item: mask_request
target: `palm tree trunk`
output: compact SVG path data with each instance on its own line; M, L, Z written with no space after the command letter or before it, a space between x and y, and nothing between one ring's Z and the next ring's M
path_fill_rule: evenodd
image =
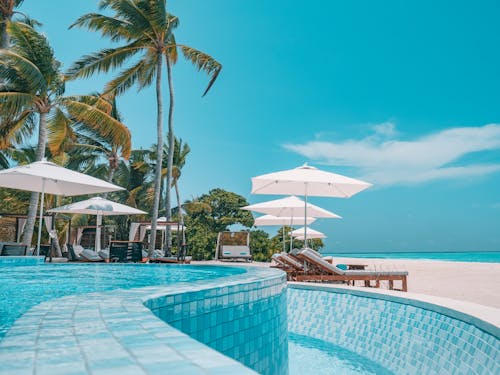
M171 195L172 177L172 173L174 150L174 141L173 122L174 100L174 90L173 86L172 75L171 62L167 54L166 56L167 74L169 89L169 94L170 100L169 104L168 127L168 139L169 145L168 149L167 170L166 199L166 217L167 221L171 221L172 216L171 211ZM171 236L171 231L170 226L167 225L166 230L166 236L165 240L167 245L166 248L166 252L170 250Z
M179 213L179 222L182 229L182 238L181 249L184 250L184 246L186 241L185 236L185 232L183 228L184 224L183 214L181 205L180 194L178 184L178 179L175 179L174 184L175 191L176 193L177 205ZM181 254L183 257L187 254Z
M157 61L156 84L157 108L157 141L156 164L153 207L152 212L151 233L148 252L148 257L152 258L155 247L157 222L161 189L161 180L163 141L163 107L161 91L161 78L162 58L162 54L158 53Z
M3 49L8 49L10 45L10 39L9 35L7 31L7 22L5 19L1 19L0 22L0 48Z
M31 194L27 220L23 235L23 243L29 246L31 246L33 236L34 226L36 218L37 213L37 209L39 198L39 193L33 192ZM45 148L47 136L47 113L41 112L39 115L39 133L36 157L36 161L41 161L45 156Z

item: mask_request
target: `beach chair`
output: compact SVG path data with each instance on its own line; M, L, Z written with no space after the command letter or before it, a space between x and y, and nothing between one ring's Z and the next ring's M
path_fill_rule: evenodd
M67 244L68 254L68 260L71 262L100 262L105 261L93 251L91 250L85 249L79 254L81 255L77 255L72 244Z
M3 244L1 251L1 256L25 256L27 251L27 245L21 244Z
M306 268L303 262L296 258L290 253L283 252L279 254L275 254L277 259L281 262L286 265L285 272L287 272L287 277L288 281L297 281L297 276L306 273Z
M380 271L355 271L343 270L326 261L315 251L306 248L299 251L296 255L298 258L303 260L314 268L314 272L307 271L296 276L296 281L308 281L331 282L336 281L347 282L364 281L365 286L372 286L371 282L375 281L375 287L380 287L380 281L388 281L390 290L395 290L394 285L394 281L401 281L401 289L397 290L407 291L407 280L408 272L404 271L392 271L388 272Z

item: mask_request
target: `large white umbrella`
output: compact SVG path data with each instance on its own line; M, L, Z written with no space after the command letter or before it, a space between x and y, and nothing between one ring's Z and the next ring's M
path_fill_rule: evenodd
M37 250L36 254L39 254L43 213L44 195L45 193L57 195L70 196L89 194L102 193L119 190L124 190L124 188L90 176L68 169L45 160L0 171L0 186L3 187L36 192L41 192L40 215L40 219L38 231Z
M369 183L330 172L323 171L305 164L305 165L293 169L276 172L263 175L252 178L252 194L295 194L305 196L304 213L303 217L312 216L308 215L307 196L336 197L347 198L373 185ZM305 224L304 238L307 243L307 224Z
M285 240L284 225L288 225L292 226L294 221L295 220L299 222L305 222L308 224L310 224L316 220L314 217L302 218L304 217L287 217L285 216L281 217L270 215L264 215L256 218L254 222L254 226L258 227L259 226L275 226L279 225L283 226L282 232L283 242L283 249L285 252ZM292 248L292 241L289 247Z
M242 207L243 210L248 210L280 217L285 216L296 218L301 217L304 223L304 205L307 205L307 211L308 217L321 218L341 218L341 216L326 210L318 206L308 203L301 199L295 196L289 196L291 197L282 198L246 206Z
M307 232L308 238L326 238L325 234L319 231L309 228L307 228ZM291 232L291 235L296 238L301 240L305 238L306 227L302 227Z
M101 247L100 239L101 235L102 216L126 215L143 214L147 214L144 211L122 204L105 199L101 197L94 197L86 200L73 203L49 210L48 212L55 213L85 214L90 215L97 215L96 224L95 251L99 251Z

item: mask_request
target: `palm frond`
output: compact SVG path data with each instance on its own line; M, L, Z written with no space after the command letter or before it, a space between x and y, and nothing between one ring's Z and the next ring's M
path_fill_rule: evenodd
M42 34L37 31L32 27L26 24L19 22L11 22L8 29L12 39L13 43L11 50L21 56L30 61L41 73L48 86L50 83L58 78L60 63L55 59L53 50L50 46L48 39Z
M198 69L198 70L202 70L212 77L205 91L202 96L206 95L214 83L218 76L222 68L222 65L209 55L203 52L190 47L184 45L180 45L181 50L184 54L185 58L192 62Z
M78 77L82 77L86 78L96 73L101 72L105 73L112 69L119 67L128 59L132 57L143 49L145 47L140 43L134 42L122 47L105 49L93 54L84 56L73 64L70 68L67 73L68 78L73 79Z
M21 92L0 92L0 110L2 114L6 117L14 117L18 114L25 111L30 110L33 104L36 99L33 95Z
M44 92L47 90L48 84L41 70L31 61L27 58L10 50L4 50L0 50L0 64L6 68L2 73L3 73L2 77L6 82L17 81L21 79L27 91L34 94L37 92Z
M65 99L64 104L69 114L78 121L83 123L103 136L108 138L114 144L121 148L122 156L127 159L130 155L131 149L131 139L130 132L126 126L106 113L96 108L85 103Z
M95 31L100 32L102 36L109 37L111 41L116 42L121 40L125 40L129 41L134 39L134 34L132 31L133 26L128 22L115 17L111 17L96 13L90 13L82 16L75 21L69 28L78 27L84 27L91 31Z
M68 118L60 108L56 108L50 116L49 116L47 125L48 131L48 147L52 155L58 155L68 150L69 147L74 140L75 136L71 128L72 121Z
M1 121L0 132L0 150L4 150L9 148L14 144L20 143L21 139L26 138L30 136L34 128L33 119L33 113L30 111L24 111L18 116L12 117L12 118L3 116L0 120Z
M109 82L104 89L106 93L115 93L116 95L120 95L127 91L131 87L138 82L138 90L140 90L148 85L153 80L156 75L156 72L154 64L154 59L152 60L146 56L133 66L125 70L118 75L118 77Z

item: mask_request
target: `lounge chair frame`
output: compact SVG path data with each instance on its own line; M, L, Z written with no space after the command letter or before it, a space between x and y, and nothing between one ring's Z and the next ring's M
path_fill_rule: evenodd
M396 290L407 291L407 277L408 273L399 271L391 272L363 271L344 271L327 262L310 249L304 249L296 253L296 256L315 268L315 271L311 270L304 272L306 273L296 275L295 280L296 281L334 282L332 281L351 282L360 281L364 281L365 286L369 286L380 287L380 281L388 281L390 290ZM394 288L394 281L401 281L401 289ZM375 281L375 285L371 284Z

